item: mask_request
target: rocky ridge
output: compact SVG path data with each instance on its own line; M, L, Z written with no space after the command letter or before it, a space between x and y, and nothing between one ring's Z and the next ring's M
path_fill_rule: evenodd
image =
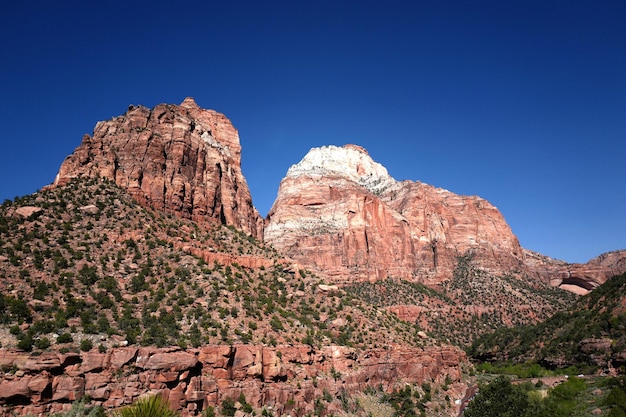
M174 213L198 221L211 221L233 226L256 237L262 236L263 221L254 207L246 181L241 171L241 147L237 131L224 115L212 110L201 109L192 98L187 98L179 105L160 104L151 109L141 106L131 106L124 115L97 124L92 135L85 135L80 146L63 163L52 186L66 185L73 178L98 176L112 180L130 193L139 202L156 209Z

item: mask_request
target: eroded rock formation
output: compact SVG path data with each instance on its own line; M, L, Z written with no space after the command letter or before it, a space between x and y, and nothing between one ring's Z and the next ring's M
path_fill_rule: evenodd
M130 404L144 394L161 394L184 416L196 415L209 406L215 406L228 397L236 401L242 393L247 403L258 409L264 407L273 411L274 415L306 415L314 412L314 400L323 397L324 391L334 396L342 392L349 394L361 392L368 387L390 389L406 383L452 383L451 395L462 396L465 387L461 381L462 367L468 365L465 355L461 350L451 347L408 348L396 347L359 353L349 347L330 346L317 350L305 345L272 347L247 345L223 346L212 345L190 350L128 347L114 349L105 353L88 352L63 354L52 352L45 352L38 356L15 351L0 350L0 408L4 414L10 409L20 415L62 411L70 408L72 402L88 395L93 403L112 409ZM328 404L326 412L333 413L333 404Z
M416 181L395 181L383 166L373 161L365 149L354 145L315 147L297 164L292 166L281 183L277 198L269 214L264 236L267 241L304 265L319 269L339 282L358 280L377 280L391 277L436 284L451 278L459 255L473 254L475 265L491 274L530 277L583 294L611 277L626 270L626 255L623 251L603 255L585 264L569 264L523 249L499 210L487 201L477 196L463 196Z
M391 277L434 283L450 278L458 256L471 252L483 268L495 271L520 269L524 251L499 211L484 199L457 195L448 191L418 182L394 180L383 166L373 161L364 149L353 145L341 147L330 146L312 149L301 162L291 167L281 183L277 199L268 216L269 220L265 232L265 239L305 265L312 265L339 279L358 280L375 280Z
M184 217L200 221L212 219L234 227L261 238L263 222L253 205L246 181L241 171L241 148L237 131L225 116L212 110L201 109L191 98L186 98L180 106L161 104L152 109L141 106L131 106L124 115L97 124L92 136L85 135L81 144L63 163L53 185L62 185L79 176L99 176L110 179L129 191L137 201L157 209L175 213Z
M526 270L530 271L541 278L543 281L548 282L553 286L557 286L580 295L586 294L605 282L612 277L620 274L626 271L626 250L621 250L604 253L592 259L586 263L569 263L553 259L532 251L525 250L524 263Z

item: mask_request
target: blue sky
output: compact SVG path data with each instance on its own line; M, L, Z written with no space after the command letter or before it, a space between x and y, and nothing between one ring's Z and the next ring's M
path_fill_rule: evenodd
M200 2L124 1L89 2L71 1L4 2L0 8L0 124L0 200L28 194L52 182L61 163L98 122L124 113L129 104L152 106L162 102L178 104L189 95L201 106L225 113L239 131L243 149L242 164L257 209L267 215L287 167L299 161L312 146L360 144L398 180L419 180L463 195L480 195L499 208L524 247L568 262L583 262L606 251L626 248L626 3L622 0L398 1L204 1Z

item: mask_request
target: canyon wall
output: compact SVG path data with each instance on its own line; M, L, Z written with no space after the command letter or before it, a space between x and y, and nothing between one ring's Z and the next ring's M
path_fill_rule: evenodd
M268 216L264 234L265 240L301 264L324 273L336 282L373 281L389 277L436 285L451 278L459 256L471 255L478 268L495 275L512 275L545 283L583 294L598 286L612 276L626 271L626 251L618 251L604 254L585 264L569 264L522 248L501 212L487 201L477 196L464 196L417 181L395 181L383 166L372 160L366 150L356 145L314 147L299 163L291 167L280 185L277 198Z

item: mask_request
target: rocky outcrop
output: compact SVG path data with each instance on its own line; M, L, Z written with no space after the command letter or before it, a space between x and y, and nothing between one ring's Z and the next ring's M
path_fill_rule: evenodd
M383 166L373 161L365 149L354 145L315 147L297 164L292 166L281 183L277 198L269 214L264 235L266 240L286 254L306 266L319 269L339 282L373 280L393 277L435 285L451 278L459 255L472 254L475 265L487 272L498 275L515 275L532 278L579 293L587 292L611 276L626 271L626 251L606 254L583 265L572 265L523 249L499 210L487 201L477 196L463 196L416 181L395 181Z
M85 135L81 145L64 161L52 186L66 185L72 178L84 176L89 177L98 176L110 179L133 195L138 202L157 209L175 213L183 217L201 221L211 220L234 226L256 237L261 237L263 224L261 217L253 206L249 189L241 171L241 148L237 131L225 116L212 110L201 109L191 98L186 98L180 106L161 104L151 109L140 106L131 106L124 115L97 124L92 136Z
M71 403L87 395L93 403L112 410L128 404L145 394L161 394L184 416L197 415L209 406L215 406L227 397L236 400L243 394L247 403L258 409L265 407L275 414L306 415L313 412L315 399L321 399L326 391L334 397L342 393L352 394L368 388L382 387L388 390L406 383L454 383L462 393L461 368L467 364L464 352L452 347L406 348L391 346L387 349L359 352L347 347L329 346L318 350L306 345L273 347L246 345L224 346L213 345L191 350L144 348L132 347L116 348L106 353L87 352L64 354L49 352L36 356L13 351L0 351L0 408L5 414L10 409L19 415L56 412L68 409ZM326 410L332 412L332 404Z
M612 277L620 274L626 271L626 250L621 250L604 253L597 257L592 259L586 263L574 263L572 264L550 258L535 252L525 250L525 267L546 282L548 282L553 286L557 286L563 289L582 295L586 294L605 282Z
M391 277L434 283L450 278L458 256L472 251L479 266L492 271L515 270L522 266L523 251L500 212L485 200L478 197L461 196L420 182L394 180L381 165L373 161L364 149L353 145L341 147L331 146L311 149L301 162L291 167L281 183L277 199L269 214L265 232L265 239L301 263L319 268L339 280L376 280Z

